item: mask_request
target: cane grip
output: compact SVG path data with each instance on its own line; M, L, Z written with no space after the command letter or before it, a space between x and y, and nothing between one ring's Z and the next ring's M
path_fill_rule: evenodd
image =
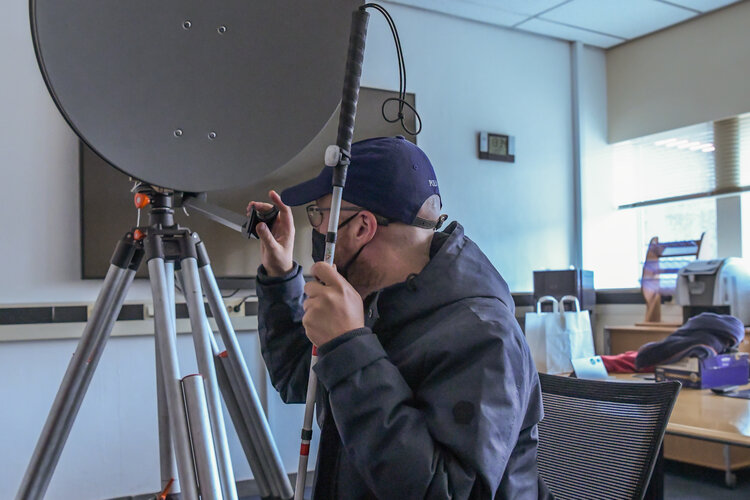
M365 45L369 15L364 9L358 9L352 13L352 20L345 72L337 138L337 145L345 156L334 169L333 185L341 187L345 185L349 154L353 137L360 82L364 57Z

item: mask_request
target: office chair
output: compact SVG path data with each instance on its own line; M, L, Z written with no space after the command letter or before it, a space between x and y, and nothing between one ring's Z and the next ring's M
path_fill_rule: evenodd
M545 417L539 425L538 468L543 479L556 499L586 500L605 499L643 499L657 458L668 420L680 387L679 382L634 383L578 379L540 373Z

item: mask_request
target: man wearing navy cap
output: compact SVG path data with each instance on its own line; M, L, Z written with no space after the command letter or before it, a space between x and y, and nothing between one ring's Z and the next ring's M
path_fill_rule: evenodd
M332 168L326 166L317 177L269 197L280 213L271 230L263 224L259 225L262 264L258 271L259 329L262 351L273 384L285 402L304 402L313 343L318 347L318 422L322 430L314 490L315 499L352 498L410 499L415 498L538 498L544 490L536 469L537 424L542 417L541 392L533 361L514 315L514 304L506 283L457 222L436 233L443 221L437 177L425 152L401 137L370 139L353 144L341 211L334 267L322 262L330 209ZM292 260L294 228L290 206L305 205L312 228L314 266L309 270L316 280L305 283L301 267ZM270 209L267 203L251 202L247 208Z

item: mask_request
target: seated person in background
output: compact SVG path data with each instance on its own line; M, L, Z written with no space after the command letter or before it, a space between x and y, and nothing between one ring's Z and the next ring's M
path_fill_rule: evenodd
M441 202L434 169L424 152L401 137L372 139L355 143L343 196L334 267L322 262L330 209L332 168L325 167L318 177L278 193L270 192L270 201L281 211L271 230L259 224L262 264L258 271L259 329L262 351L273 384L287 403L304 402L313 343L318 347L318 421L322 430L314 491L315 499L352 498L411 499L415 498L536 499L544 488L537 471L537 424L543 416L539 380L527 345L514 315L514 305L507 284L456 221L441 232L435 232L445 218L439 216ZM306 209L312 228L314 266L309 271L316 280L305 283L301 267L292 260L294 228L290 207L313 202ZM268 203L251 202L247 209L269 210Z

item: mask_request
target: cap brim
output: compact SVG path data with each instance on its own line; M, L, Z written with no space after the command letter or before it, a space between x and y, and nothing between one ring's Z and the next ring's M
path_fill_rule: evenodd
M312 202L332 192L331 176L326 174L325 170L321 174L314 178L283 190L280 196L285 204L291 206L297 206Z

